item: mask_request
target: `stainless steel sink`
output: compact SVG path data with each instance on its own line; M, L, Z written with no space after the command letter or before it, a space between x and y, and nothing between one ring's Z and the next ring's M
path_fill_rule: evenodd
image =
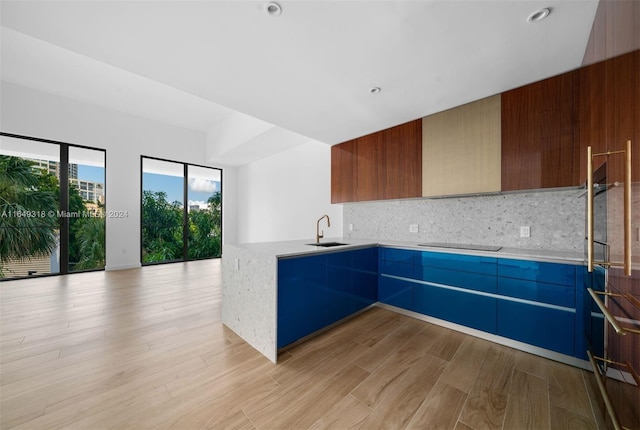
M337 242L326 242L322 243L315 243L305 244L310 246L327 247L332 247L348 245L348 244Z

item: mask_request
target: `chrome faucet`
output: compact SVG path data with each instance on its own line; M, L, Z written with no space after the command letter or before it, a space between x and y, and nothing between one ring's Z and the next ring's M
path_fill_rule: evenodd
M325 214L317 221L316 238L316 243L320 243L320 239L324 237L324 231L320 232L319 225L320 221L324 218L328 219L327 220L327 226L330 227L330 221L329 216Z

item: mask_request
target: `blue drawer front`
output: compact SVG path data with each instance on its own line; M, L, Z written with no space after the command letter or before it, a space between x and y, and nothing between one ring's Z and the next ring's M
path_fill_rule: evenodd
M518 279L504 278L498 278L498 292L500 295L514 297L539 302L557 305L571 308L575 308L575 288L563 285L536 282Z
M395 306L409 310L413 310L413 283L411 282L381 276L379 279L378 298L380 302Z
M498 300L497 334L509 338L568 355L574 356L575 317L574 313L504 300Z
M526 280L570 286L575 286L576 278L576 266L554 263L541 262L518 260L500 259L498 263L498 276L503 277Z
M443 269L431 267L418 266L414 268L417 273L415 277L422 280L436 283L468 289L493 293L497 292L497 279L495 275L489 275Z
M424 251L420 255L418 264L422 266L454 270L496 276L497 272L497 258L452 254Z
M381 248L381 261L389 261L400 262L408 264L413 264L415 256L418 252L416 251L400 249L390 248Z
M414 284L414 311L441 319L495 334L496 330L496 302L495 298L420 284Z
M385 274L403 277L410 278L414 278L414 265L401 262L385 261L384 260L380 262L380 273Z

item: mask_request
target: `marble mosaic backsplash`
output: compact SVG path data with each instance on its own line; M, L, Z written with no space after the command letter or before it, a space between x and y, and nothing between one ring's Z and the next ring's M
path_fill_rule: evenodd
M583 251L585 232L585 201L584 190L570 189L522 193L415 199L356 203L345 204L343 208L344 238L350 238L420 242L446 242L489 245L517 248ZM520 237L520 226L530 226L530 238ZM410 233L411 224L418 224L418 233ZM348 230L351 223L353 230Z

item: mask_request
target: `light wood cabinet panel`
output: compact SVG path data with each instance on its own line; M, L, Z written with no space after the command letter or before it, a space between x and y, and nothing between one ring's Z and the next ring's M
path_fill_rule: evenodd
M422 196L437 196L501 191L501 96L497 95L423 118L423 159L422 163L423 173Z

